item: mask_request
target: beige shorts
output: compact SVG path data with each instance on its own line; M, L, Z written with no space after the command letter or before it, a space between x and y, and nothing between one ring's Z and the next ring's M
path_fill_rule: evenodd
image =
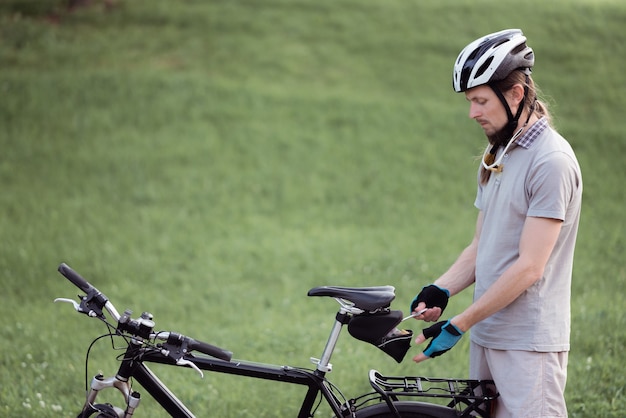
M470 379L493 379L500 396L497 401L495 418L544 418L567 417L567 411L564 396L564 392L567 376L567 370L568 352L538 352L488 349L472 342L470 342Z

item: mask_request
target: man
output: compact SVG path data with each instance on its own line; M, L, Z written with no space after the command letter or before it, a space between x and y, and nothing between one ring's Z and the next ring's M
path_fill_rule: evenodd
M538 99L534 83L530 75L534 62L534 54L521 30L513 29L486 35L469 44L459 55L454 66L453 84L455 92L464 92L470 108L469 116L480 124L489 142L479 169L475 205L479 211L473 239L448 270L431 285L424 287L410 306L414 314L426 308L416 319L431 321L439 319L450 297L475 283L473 303L458 315L425 329L415 340L419 344L432 337L425 351L414 357L415 362L438 356L450 349L471 327L470 348L470 379L493 379L500 394L497 407L497 417L567 417L563 393L565 388L570 328L570 291L574 249L581 207L582 179L578 163L569 143L551 127L548 109Z

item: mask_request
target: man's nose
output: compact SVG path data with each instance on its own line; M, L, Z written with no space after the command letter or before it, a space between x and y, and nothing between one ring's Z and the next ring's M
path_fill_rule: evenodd
M480 112L477 106L473 103L470 104L469 114L469 118L474 119L476 119L480 114Z

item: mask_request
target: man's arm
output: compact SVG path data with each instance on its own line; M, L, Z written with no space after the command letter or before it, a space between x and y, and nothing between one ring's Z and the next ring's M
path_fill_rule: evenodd
M433 283L439 287L446 289L450 292L450 296L457 294L472 284L475 280L475 271L477 248L483 221L483 213L480 211L477 218L475 232L472 241L461 253L457 259L447 271ZM436 321L440 316L442 312L439 307L433 307L415 318L426 321ZM426 304L422 302L417 305L415 311L420 311L426 307Z
M560 232L562 224L561 220L547 218L527 217L525 223L519 245L519 257L482 296L460 314L452 318L449 322L460 332L452 336L446 335L447 340L453 339L453 342L443 341L447 345L444 352L456 343L463 333L469 330L472 326L507 306L543 276L544 269L551 254ZM413 360L419 362L431 358L420 352ZM427 339L422 332L416 339L417 345L422 343Z
M465 248L452 266L439 278L434 282L438 286L450 290L450 296L455 295L474 283L475 279L475 272L478 243L483 222L483 212L480 211L477 218L474 236L470 245Z
M560 232L562 224L561 220L547 218L527 217L519 244L519 257L483 295L463 312L452 319L452 323L464 332L477 323L507 306L543 276L544 269L551 254Z

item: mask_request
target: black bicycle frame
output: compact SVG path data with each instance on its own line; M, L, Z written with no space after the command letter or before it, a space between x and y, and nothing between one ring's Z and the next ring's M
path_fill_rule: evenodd
M186 354L185 359L196 365L200 370L241 376L307 386L308 390L302 403L298 416L300 418L309 418L320 393L324 397L336 416L343 416L348 405L342 407L342 403L332 391L325 378L325 373L318 370L312 371L286 366L280 366L234 360L228 362L209 357L198 357ZM176 365L172 360L158 352L148 351L143 348L135 348L130 342L125 357L119 370L117 378L126 379L132 378L138 383L172 416L194 418L193 414L144 363L156 363L170 365Z
M233 360L231 352L177 333L163 332L155 333L151 314L144 312L139 319L132 319L128 310L122 316L105 296L68 266L61 263L59 271L87 295L80 297L80 304L71 299L58 298L54 301L71 303L77 312L101 319L109 326L109 335L123 337L128 344L116 377L105 377L99 373L92 381L81 416L90 416L95 412L101 412L110 417L122 412L127 416L131 416L139 404L140 394L131 389L131 378L141 386L172 416L193 418L193 414L144 363L191 367L202 374L201 370L299 385L308 387L298 414L298 418L308 418L324 399L337 417L356 416L357 409L368 417L388 412L400 418L400 409L435 416L459 416L454 408L465 406L460 416L472 416L475 411L489 417L491 402L499 395L488 388L494 381L481 381L450 379L433 379L418 377L385 377L374 370L370 371L370 383L375 391L347 400L324 376L333 369L330 360L343 327L350 324L355 315L370 315L388 307L395 296L393 286L383 286L363 288L327 287L312 288L307 295L334 297L341 305L320 359L310 359L317 365L315 370ZM109 404L95 404L99 391L114 387L124 395L127 409L123 412ZM411 401L399 403L398 396L447 398L451 400L448 406ZM438 392L430 392L432 388L423 389L423 382L439 383ZM117 330L104 318L104 309L117 321ZM362 409L368 402L378 402ZM192 352L204 353L196 357ZM156 340L166 341L157 344Z

